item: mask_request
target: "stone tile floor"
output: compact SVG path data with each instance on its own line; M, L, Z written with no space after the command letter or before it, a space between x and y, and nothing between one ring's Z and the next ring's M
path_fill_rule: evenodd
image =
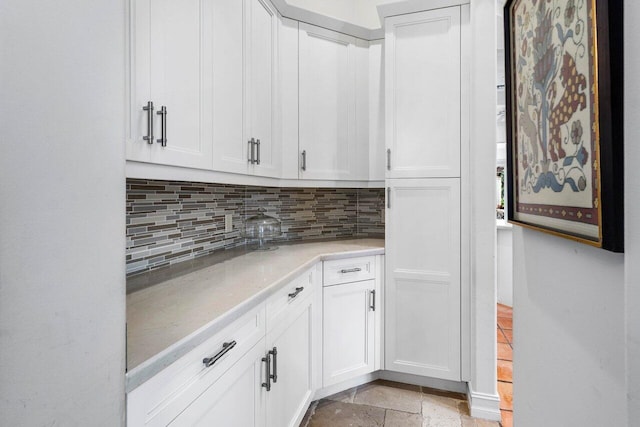
M499 423L470 417L466 398L463 394L448 392L410 385L380 380L344 391L312 403L303 420L300 427L372 427L376 426L397 427L499 427Z

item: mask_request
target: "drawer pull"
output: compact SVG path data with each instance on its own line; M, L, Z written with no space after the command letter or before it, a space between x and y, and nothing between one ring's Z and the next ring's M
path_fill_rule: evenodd
M294 292L288 294L289 299L293 299L297 297L304 289L304 287L296 287Z
M204 357L203 362L207 368L211 366L215 363L234 347L237 345L236 341L234 340L235 341L227 342L223 343L223 348L216 354L213 357L209 358L205 358Z
M340 270L340 273L348 273L359 272L363 269L356 267L358 268L344 269Z
M371 290L370 293L370 309L371 311L375 311L376 309L376 292L375 290Z

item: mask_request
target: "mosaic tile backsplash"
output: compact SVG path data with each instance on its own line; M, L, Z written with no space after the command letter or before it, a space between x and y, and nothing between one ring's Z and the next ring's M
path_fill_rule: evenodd
M138 273L209 254L215 251L241 246L246 243L240 232L244 229L244 219L256 214L261 207L266 209L266 214L280 219L283 233L281 240L293 241L348 237L384 237L384 189L304 188L281 188L133 179L127 179L126 227L126 262L128 274ZM225 217L232 214L233 230L225 233Z

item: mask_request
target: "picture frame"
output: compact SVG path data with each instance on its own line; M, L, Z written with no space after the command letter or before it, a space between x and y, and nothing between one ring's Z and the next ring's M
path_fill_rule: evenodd
M622 2L614 0L508 0L504 6L506 123L507 139L507 215L510 223L616 252L624 252L623 83L623 35Z

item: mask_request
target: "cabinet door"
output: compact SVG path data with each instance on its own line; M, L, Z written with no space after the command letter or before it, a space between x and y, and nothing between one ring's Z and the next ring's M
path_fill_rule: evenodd
M247 98L246 102L247 122L245 139L252 139L259 140L259 147L256 146L256 161L259 155L259 164L255 163L249 168L253 174L264 176L276 177L280 176L281 146L279 139L276 134L277 128L276 124L277 78L278 18L275 10L271 4L265 0L248 0L246 29L247 53L246 73L247 87Z
M388 370L458 381L460 380L460 219L460 179L420 179L404 180L387 180L390 191L387 209L386 244L386 334L385 338L386 352L385 363Z
M213 170L237 173L247 173L248 168L247 145L244 135L244 101L243 97L244 89L244 33L245 17L244 2L237 0L214 0L213 8L211 36L212 48L212 76L210 83L212 112Z
M354 377L374 371L375 327L375 280L364 281L323 287L323 388Z
M130 19L128 29L129 56L128 97L128 103L129 111L126 129L126 159L130 160L150 162L152 145L155 145L155 139L148 141L142 139L149 135L148 123L149 115L142 109L152 100L150 83L151 75L151 46L151 36L150 32L151 24L151 0L129 0L129 13ZM151 116L155 122L155 110Z
M386 145L390 153L390 167L387 171L388 178L415 177L460 177L460 126L461 122L460 77L460 7L451 7L436 10L387 18L385 22L385 84Z
M273 383L266 397L267 427L297 427L309 404L313 393L313 361L314 343L312 332L314 312L313 295L305 299L303 304L298 305L267 334L267 350L277 349L277 381Z
M210 168L212 151L210 128L205 99L207 94L205 88L207 75L206 56L209 46L206 35L210 12L209 3L201 0L150 0L148 7L148 25L136 26L136 33L149 30L149 52L135 52L144 56L149 55L150 89L150 100L154 102L154 135L156 140L151 148L150 161L156 163L199 168ZM156 114L163 105L167 108L166 127L161 125L161 116ZM166 131L166 147L156 141L162 136L164 127ZM146 16L136 16L136 20L146 20Z
M384 86L384 56L383 54L384 40L375 40L370 42L369 51L369 115L368 119L369 123L369 180L373 181L385 179L386 158L385 149L385 145Z
M262 340L244 356L217 381L196 399L179 415L168 425L177 427L181 426L190 427L201 426L206 427L219 425L227 427L256 427L264 425L264 410L263 395L261 389L263 364L261 360L264 354L264 340Z
M282 162L281 167L282 171L281 179L298 179L299 171L299 147L298 142L299 136L298 132L299 126L299 95L298 79L299 73L299 27L299 22L292 19L282 18L280 22L279 33L278 65L279 69L278 73L279 113L278 124L280 133Z
M300 22L299 43L299 149L306 154L305 170L301 170L300 179L353 179L357 152L356 129L356 38L306 24Z

